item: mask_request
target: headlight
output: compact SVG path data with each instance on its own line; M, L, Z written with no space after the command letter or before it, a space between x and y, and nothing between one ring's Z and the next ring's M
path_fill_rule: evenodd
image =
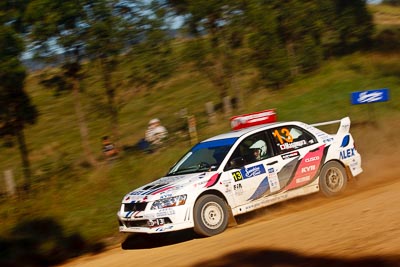
M159 209L177 206L182 205L184 205L186 201L187 195L178 195L180 196L176 196L162 199L154 201L151 207L151 210Z

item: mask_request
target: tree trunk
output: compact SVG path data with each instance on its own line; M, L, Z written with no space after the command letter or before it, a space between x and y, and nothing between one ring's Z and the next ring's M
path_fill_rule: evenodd
M244 110L243 97L242 89L238 82L237 78L235 74L233 74L231 78L231 86L234 90L235 94L235 108L240 112L242 112Z
M86 159L92 166L96 166L97 163L90 148L89 139L89 132L87 126L85 116L82 107L80 99L80 83L78 79L74 78L73 81L73 94L75 106L75 111L78 121L80 132L81 140L81 144L85 154Z
M291 72L291 77L293 78L297 76L298 76L299 72L297 64L295 48L294 50L294 44L292 41L288 41L286 44L286 48L289 61L290 68Z
M103 74L103 79L104 85L106 92L107 100L109 109L110 119L110 123L111 129L115 143L119 138L119 123L118 112L115 101L115 89L112 84L111 77L112 70L106 66L108 65L106 60L101 60L101 67Z
M24 189L28 191L30 189L31 185L31 173L29 157L29 153L27 147L23 130L21 129L22 130L17 130L16 134L18 142L19 148L22 164L23 172L25 181L24 185Z

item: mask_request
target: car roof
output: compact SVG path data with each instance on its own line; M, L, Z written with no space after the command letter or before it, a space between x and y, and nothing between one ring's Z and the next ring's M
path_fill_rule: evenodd
M230 138L238 138L246 134L254 132L258 132L260 130L264 129L268 129L274 126L286 123L288 122L273 122L275 123L271 123L260 125L250 127L232 131L221 134L215 136L202 141L203 142L225 139Z

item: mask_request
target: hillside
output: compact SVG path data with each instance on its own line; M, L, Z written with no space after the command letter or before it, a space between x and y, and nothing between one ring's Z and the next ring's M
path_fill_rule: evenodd
M101 154L101 137L110 134L109 120L104 113L105 98L98 75L90 75L84 81L83 103L89 125L90 146L100 164L95 168L89 168L84 160L80 145L79 130L74 112L72 96L64 91L58 95L40 85L44 72L35 72L30 75L25 86L40 114L38 123L25 130L33 170L32 191L29 195L22 194L17 198L9 198L5 193L5 183L0 178L0 215L1 219L0 246L11 243L17 254L23 240L41 243L39 250L43 255L52 253L54 248L61 246L61 253L73 247L70 257L86 251L100 250L105 245L116 244L121 241L116 219L116 213L123 195L132 189L164 174L169 168L191 145L185 130L187 121L179 116L183 109L196 117L198 134L200 140L229 129L229 117L217 113L218 124L209 124L204 105L209 101L219 104L218 92L206 78L182 65L173 77L149 91L131 87L128 78L129 62L123 62L117 76L123 89L118 92L118 101L120 105L120 138L117 143L120 147L133 145L143 136L148 121L157 116L170 131L169 145L159 152L154 154L124 151L118 159L112 162L104 161ZM245 104L243 110L234 110L232 115L272 108L276 108L279 120L298 120L310 123L338 119L348 115L352 120L352 131L358 147L368 168L389 153L394 154L399 151L399 141L393 137L393 130L400 122L400 49L382 50L376 48L369 51L358 52L338 59L329 59L317 72L301 77L280 91L255 86L254 73L251 69L243 69L236 77L236 90L240 89ZM23 181L18 148L14 140L3 140L1 144L0 163L1 177L6 170L11 170L18 186ZM367 105L351 106L350 101L351 92L378 88L390 88L390 102ZM399 12L380 7L374 7L378 25L397 29ZM41 234L51 232L49 239L43 240ZM95 66L88 65L88 73L95 71ZM232 88L231 95L235 93Z

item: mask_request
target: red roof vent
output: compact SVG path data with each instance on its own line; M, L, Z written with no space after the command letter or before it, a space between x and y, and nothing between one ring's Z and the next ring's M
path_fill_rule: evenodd
M257 112L246 114L235 116L230 119L231 125L232 130L237 130L253 126L270 123L275 122L277 121L277 117L275 109L267 109L269 110L265 110Z

